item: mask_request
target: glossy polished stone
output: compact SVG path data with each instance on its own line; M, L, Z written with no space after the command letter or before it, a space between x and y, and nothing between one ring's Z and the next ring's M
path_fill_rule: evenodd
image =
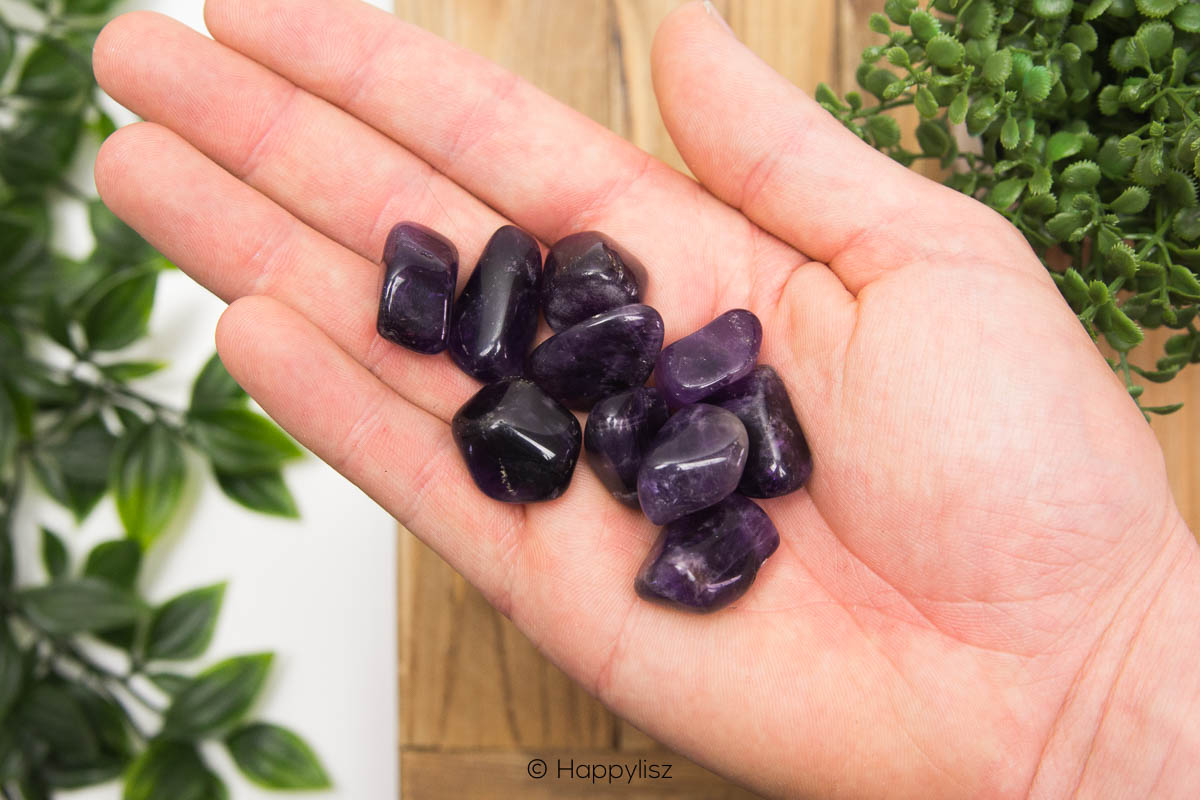
M646 452L669 415L668 405L657 388L641 386L600 400L593 407L585 424L584 445L590 464L605 485L616 498L631 506L638 507L637 488L638 471Z
M766 365L759 365L746 377L707 398L707 402L718 405L735 414L743 422L749 437L749 453L738 491L750 497L769 498L786 494L803 486L811 474L813 464L809 448L784 384L774 369Z
M392 228L386 242L383 259L385 271L377 321L377 331L385 339L418 352L430 354L446 349L449 328L450 312L457 279L458 255L456 247L443 236L424 226L411 222L402 222Z
M531 235L509 224L498 229L488 241L475 268L453 308L448 347L449 355L462 370L476 379L486 382L520 374L537 329L539 302L538 287L541 270L541 254L537 243Z
M655 309L643 304L632 304L601 313L556 334L539 345L529 356L526 374L554 398L573 408L587 410L599 399L645 383L653 369L663 341L664 329L662 318Z
M644 598L667 603L689 611L710 612L726 606L743 595L753 582L762 564L778 548L779 538L777 530L764 511L753 502L738 494L733 494L717 504L672 522L665 527L641 568L635 582L635 590Z
M656 374L657 382L671 404L677 406L698 402L714 392L743 378L753 369L762 342L762 327L757 317L745 309L734 309L724 313L700 329L666 347L659 356Z
M461 407L452 420L452 435L477 486L489 497L505 502L522 503L553 499L561 495L569 483L580 451L581 431L575 416L530 381L518 378L508 378L486 385Z
M566 236L551 247L547 256L541 289L542 310L552 330L560 331L597 314L622 306L640 302L647 284L646 271L640 262L604 234L591 230Z
M697 404L685 407L672 416L660 430L644 459L638 474L638 497L643 512L654 523L663 524L712 505L732 493L740 480L747 456L748 435L740 420L732 413L714 405Z

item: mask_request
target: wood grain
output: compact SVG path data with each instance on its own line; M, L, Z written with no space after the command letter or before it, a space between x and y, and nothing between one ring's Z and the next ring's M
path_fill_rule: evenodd
M403 797L422 800L512 798L739 798L752 796L664 749L653 740L614 717L538 653L518 631L424 545L404 533L400 550L399 589L400 624L401 774ZM679 0L397 0L397 15L492 59L677 168L687 170L662 124L652 90L649 56L654 30ZM852 89L861 49L877 39L866 28L866 18L882 4L878 0L717 0L715 4L745 43L783 75L810 93L822 79L841 92ZM1191 409L1155 422L1180 505L1193 530L1200 530L1199 458L1195 445L1200 429L1200 368L1173 383L1146 391L1155 404L1189 398ZM676 779L614 787L561 780L531 780L525 772L529 759L592 761L628 760L642 754L675 764ZM916 124L915 112L908 108L898 116L908 137Z

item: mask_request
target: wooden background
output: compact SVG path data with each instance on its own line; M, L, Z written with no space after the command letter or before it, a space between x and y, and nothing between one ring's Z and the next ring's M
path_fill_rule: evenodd
M513 798L740 798L752 796L672 754L607 711L535 651L519 632L425 546L407 534L401 536L399 579L400 637L400 724L402 797L413 800ZM396 0L401 17L489 57L669 163L684 167L662 124L651 88L649 54L654 29L679 0ZM869 14L882 8L882 0L716 0L715 4L742 40L776 69L808 92L822 79L841 92L853 87L860 49L878 39L865 28ZM1164 447L1178 501L1194 532L1200 530L1197 437L1200 432L1200 367L1171 384L1147 390L1148 405L1189 400L1185 411L1154 423ZM526 774L526 763L536 755L554 766L557 757L591 761L632 761L644 756L674 764L671 782L637 781L631 786L575 786L555 780L532 781ZM915 127L911 108L901 127Z

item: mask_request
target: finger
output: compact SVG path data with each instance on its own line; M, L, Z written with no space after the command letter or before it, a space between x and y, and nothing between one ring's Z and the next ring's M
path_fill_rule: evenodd
M212 162L171 131L152 123L139 123L119 130L105 142L96 160L96 185L105 203L175 264L228 302L248 294L268 294L306 316L340 347L420 408L446 421L478 386L446 359L416 355L379 337L374 326L382 274L380 267L318 233Z
M98 82L119 102L143 117L176 131L223 168L252 185L323 234L372 261L378 260L391 225L402 219L417 219L453 238L468 265L493 231L507 220L373 128L294 85L251 60L165 16L144 12L123 15L105 27L93 52Z
M448 425L398 396L299 314L269 297L246 297L232 304L221 317L216 334L218 352L232 375L275 420L317 455L357 485L438 551L453 567L496 600L508 578L503 566L512 547L511 538L520 534L524 514L521 508L493 502L477 492L467 491L462 468Z
M647 217L655 219L659 238L673 246L687 238L711 238L705 229L739 224L735 214L697 189L696 184L586 117L566 107L502 68L363 3L347 0L211 0L206 6L206 22L215 37L301 86L343 108L383 132L510 219L547 242L577 230L598 226L623 241L646 228ZM676 226L660 224L665 215L679 220ZM688 260L677 252L674 259L685 265Z
M917 213L922 207L970 207L971 215L992 217L957 193L913 173L858 139L821 107L741 44L703 4L692 3L672 13L658 29L652 53L654 85L665 124L689 167L706 188L769 231L811 257L828 264L853 293L892 268L920 257L921 246L969 250L979 242L971 225L947 226L943 216Z

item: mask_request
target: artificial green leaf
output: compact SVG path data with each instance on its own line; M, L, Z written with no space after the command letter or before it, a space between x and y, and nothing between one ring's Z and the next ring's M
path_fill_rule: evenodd
M989 193L987 199L988 204L1000 211L1008 208L1019 199L1026 186L1026 180L1022 178L1010 178L996 184Z
M938 33L925 44L925 51L929 61L941 68L948 69L958 65L964 58L964 46L951 35Z
M1087 160L1083 160L1074 163L1065 168L1061 174L1061 179L1066 186L1073 189L1092 189L1098 184L1102 178L1100 167L1094 162Z
M1097 106L1101 113L1107 116L1114 116L1121 110L1120 95L1120 89L1114 85L1107 85L1097 94Z
M0 384L0 469L7 465L17 446L20 435L17 425L16 413L8 394Z
M1011 150L1016 148L1020 141L1020 131L1018 121L1009 115L1006 119L1001 129L1000 138L1002 145L1007 149Z
M189 423L197 445L208 456L216 470L229 474L255 473L275 469L285 461L299 457L301 452L291 439L266 418L247 409L227 408L189 412Z
M166 694L173 696L188 685L191 679L187 676L164 672L152 672L145 676L157 687Z
M6 622L0 625L0 727L20 695L25 676L24 655L13 638Z
M895 66L902 67L906 67L910 66L910 59L907 51L902 47L896 46L890 48L885 52L885 56L889 63Z
M1119 351L1125 352L1141 343L1144 337L1141 329L1116 305L1109 303L1102 307L1097 319L1102 320L1104 327L1103 333L1110 346Z
M962 124L966 118L969 104L968 92L964 91L955 96L948 109L947 119L952 124Z
M127 538L100 542L88 554L82 572L84 576L102 580L122 589L132 589L136 581L142 558L142 550L136 541Z
M71 429L65 437L34 452L33 468L47 492L56 500L74 512L77 519L82 521L107 489L109 480L108 467L116 441L98 416L93 416Z
M884 6L884 12L891 21L899 25L905 25L909 24L910 17L916 4L910 0L885 0Z
M1168 405L1149 407L1143 406L1142 410L1147 413L1165 416L1174 413L1182 408L1184 404L1182 402Z
M1146 208L1150 199L1150 192L1142 186L1130 186L1109 204L1110 208L1117 214L1137 214Z
M817 101L825 107L833 109L844 110L845 106L842 104L837 95L828 84L822 82L818 84L814 97Z
M871 31L885 36L890 34L891 30L887 17L877 12L870 15L868 22L868 27Z
M245 392L229 374L216 353L206 363L195 380L191 394L190 408L194 411L217 409L241 405L246 396Z
M1031 68L1026 72L1022 80L1021 88L1022 96L1027 100L1034 103L1040 103L1048 97L1054 84L1053 77L1047 68L1039 65Z
M1053 193L1048 192L1042 194L1030 195L1026 197L1021 206L1022 211L1026 214L1042 217L1048 216L1054 212L1057 206L1057 199Z
M47 528L41 527L41 554L43 564L48 574L52 579L61 577L66 573L69 563L67 550L60 536Z
M1129 279L1135 277L1137 270L1137 259L1133 249L1123 242L1117 242L1108 250L1107 259L1119 273Z
M994 86L1000 86L1004 84L1012 72L1012 51L1008 49L997 50L997 51L987 58L983 67L983 77L990 84Z
M125 778L123 800L227 800L228 792L218 776L210 770L194 745L182 742L157 739L152 741L132 766Z
M927 119L931 119L937 115L940 109L939 105L931 90L925 86L920 86L914 97L914 104L921 116Z
M63 0L63 6L65 13L73 15L92 14L96 14L107 11L117 4L118 0Z
M92 302L83 320L83 324L89 346L96 350L114 350L127 346L145 334L154 300L158 275L156 271L143 269L129 269Z
M91 86L92 78L85 64L81 64L77 56L65 42L52 39L43 39L30 53L24 63L15 91L17 95L47 101L64 101L81 95Z
M867 72L862 82L863 88L879 99L883 99L884 93L888 86L899 81L899 77L887 69L881 68L874 68Z
M995 5L990 0L977 0L963 11L959 19L968 36L974 39L986 37L991 33L995 25L996 17Z
M244 506L253 510L282 517L297 518L299 514L295 501L279 470L239 474L230 474L217 471L216 476L219 487L227 496Z
M899 126L894 118L880 114L869 116L866 122L866 128L874 140L877 147L889 147L898 144L901 134Z
M1084 216L1078 212L1062 212L1050 218L1046 223L1046 228L1056 241L1067 241L1072 234L1084 223Z
M255 783L270 789L285 790L312 790L329 788L331 784L325 771L310 747L294 733L280 726L260 722L243 726L229 735L225 742L231 756L243 774Z
M1173 12L1179 3L1179 0L1135 0L1136 8L1143 14L1150 17L1164 17Z
M95 578L64 579L42 586L25 589L19 596L20 606L35 625L51 633L64 635L77 633L107 630L135 622L141 614L142 608L136 597L127 591Z
M1190 2L1179 5L1171 15L1171 20L1177 29L1189 33L1200 33L1200 5L1194 2Z
M1139 28L1135 36L1136 41L1143 47L1148 55L1153 59L1161 58L1170 52L1174 44L1174 28L1170 23L1158 20L1144 22Z
M12 61L14 50L14 37L12 29L7 25L3 18L0 18L0 78L6 73Z
M82 120L79 114L50 109L31 108L22 112L13 127L6 131L4 146L0 148L0 174L10 185L23 187L56 180L69 163L77 145L82 128Z
M1169 269L1167 286L1174 293L1192 299L1200 299L1200 283L1192 271L1180 264L1172 264Z
M154 612L150 622L145 645L145 656L152 660L178 660L195 658L202 654L210 643L220 609L226 584L221 583L186 592L168 601Z
M78 763L93 761L102 755L101 745L82 707L65 687L56 682L42 681L31 687L25 694L18 708L20 719L28 734L48 747L56 760Z
M128 536L148 547L170 521L180 501L186 476L186 467L183 450L174 433L157 422L129 430L118 447L113 459L113 483L118 513Z
M1083 17L1084 20L1092 20L1101 16L1112 4L1113 0L1091 0L1090 4L1084 12Z
M195 739L219 733L237 723L249 709L260 691L270 668L273 654L261 653L227 659L203 671L176 693L163 718L163 736L175 739Z
M1109 51L1109 62L1118 72L1125 73L1129 72L1139 65L1139 55L1135 40L1131 37L1122 37L1113 42Z
M104 251L125 264L140 262L148 257L152 249L148 243L136 232L111 212L101 200L94 200L88 204L89 222L97 244Z
M918 10L912 12L907 23L912 31L913 35L921 42L928 42L941 33L941 26L936 17L924 10Z
M110 379L119 383L127 383L131 381L157 372L166 366L165 362L159 361L128 361L102 365L100 369L101 373Z
M1183 172L1173 171L1166 174L1165 190L1173 202L1180 206L1187 207L1197 206L1198 202L1196 185L1192 178Z

